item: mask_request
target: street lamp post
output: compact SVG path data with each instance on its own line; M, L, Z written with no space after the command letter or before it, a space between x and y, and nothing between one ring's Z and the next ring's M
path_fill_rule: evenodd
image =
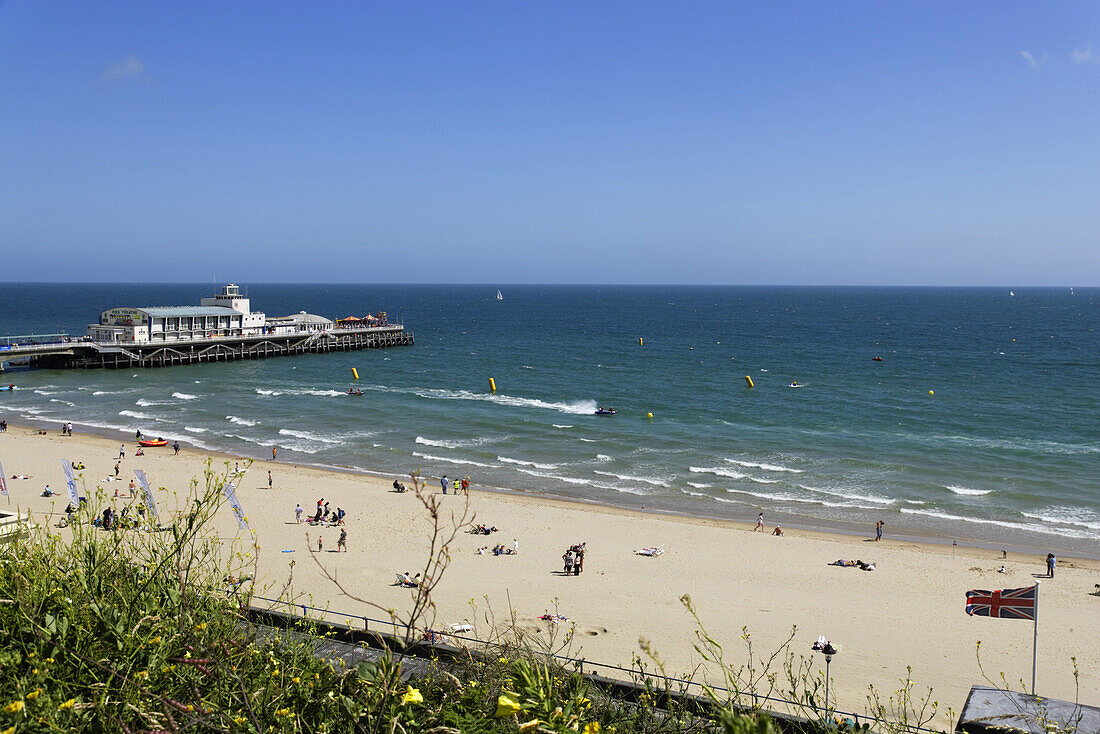
M826 663L825 696L825 710L826 719L829 719L829 697L830 675L830 665L833 656L839 653L839 649L831 644L828 640L822 643L823 636L813 645L812 650L821 652L824 655Z

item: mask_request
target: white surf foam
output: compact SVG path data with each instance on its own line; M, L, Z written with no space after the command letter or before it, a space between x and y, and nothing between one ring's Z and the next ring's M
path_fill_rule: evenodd
M583 438L578 439L583 442L593 443L597 442L597 441L593 439Z
M184 430L191 433L205 433L209 430L205 428L186 426L184 426Z
M49 402L62 404L71 407L76 407L74 403L61 399L51 398Z
M142 398L136 401L135 405L139 407L151 407L161 405L165 405L170 404L162 401L150 400Z
M712 485L707 483L700 483L687 481L688 485L697 489L703 489L712 487ZM699 493L689 493L695 495ZM697 495L700 496L707 496L705 495Z
M435 461L450 464L468 465L486 468L494 468L495 465L484 463L466 459L459 459L451 457L444 457L416 452L411 455L430 461Z
M173 392L171 397L181 400L192 400L197 399L198 396L191 394L180 392Z
M895 504L895 500L891 498L885 498L873 495L860 494L848 489L837 489L814 487L799 484L794 486L807 491L832 496L857 500L864 502L880 505L887 506Z
M597 454L595 458L597 461L604 462L612 461L613 459L612 457L604 454Z
M739 479L748 478L747 474L734 471L724 467L701 467L689 466L689 472L701 474L707 473L731 479Z
M497 456L497 460L501 463L533 467L539 469L550 470L557 469L559 465L548 463L541 463L517 459L501 456Z
M57 391L51 391L40 389L34 389L33 392L40 395L46 396L53 395L57 394Z
M161 419L153 415L137 411L123 410L119 411L118 415L130 417L142 420L148 420L159 421Z
M264 396L278 396L284 393L280 391L271 390L267 389L260 389L258 388L254 390L258 394Z
M573 425L568 425L552 424L554 428L559 429L569 429L573 428Z
M593 473L599 475L612 477L623 481L632 482L639 482L649 484L653 486L669 487L670 485L667 480L656 477L620 474L598 470L594 470Z
M512 407L543 409L554 410L565 414L584 415L590 415L595 412L597 405L596 400L580 400L568 402L562 401L552 401L499 394L476 393L471 391L424 388L418 388L407 391L420 397L431 399L462 400L481 401Z
M441 439L431 439L420 436L416 436L414 442L418 444L432 447L454 449L481 446L490 441L486 438L445 440Z
M945 488L958 495L969 496L982 496L990 494L994 491L992 490L974 489L965 487L950 485L945 485Z
M277 432L281 435L289 436L303 439L309 441L314 441L329 444L340 444L344 442L341 439L330 436L325 436L305 431L299 431L291 429L281 429Z
M729 458L723 458L724 461L746 468L757 468L768 471L777 472L803 473L804 470L786 467L785 466L745 461Z
M257 425L260 422L231 415L227 415L225 419L233 423L240 425L249 426L249 427Z

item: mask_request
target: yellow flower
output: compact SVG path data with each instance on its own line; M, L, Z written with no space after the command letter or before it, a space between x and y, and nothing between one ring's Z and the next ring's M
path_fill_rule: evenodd
M298 676L291 678L291 682L296 684L299 683L300 683L300 677L296 677Z
M508 695L499 695L495 717L505 717L515 714L520 711L520 706L518 702Z
M158 636L149 640L148 644L152 646L153 645L157 645L161 643L162 639L162 637L158 635Z
M276 711L276 715L283 716L288 716L292 714L289 708L284 708Z
M531 730L539 724L538 718L519 724L518 730L522 733Z
M276 669L272 671L271 675L274 676L278 676L280 675L280 671L277 669Z
M25 695L25 699L33 701L42 693L42 689L39 688Z
M16 728L14 724L6 729L1 733L0 734L14 734Z
M23 710L25 705L24 700L16 700L3 707L3 711L6 713L17 713Z
M143 680L148 680L149 676L147 669L136 673L137 677Z
M591 704L590 700L583 696L581 696L577 701L578 705L583 708L587 708Z
M598 734L600 730L600 724L594 721L589 723L585 725L584 730L584 734Z
M47 663L51 663L55 662L54 659L55 658L49 657L45 659L46 664Z
M206 623L200 623L193 628L198 631L202 631L206 629L207 625Z
M246 722L247 721L246 717L240 716L233 718L234 723L238 724L242 724Z
M502 664L506 664L509 663L509 659L505 657L499 657L498 662Z
M58 710L70 710L74 707L75 703L75 699L69 699L58 706Z
M412 703L419 704L424 702L424 698L418 689L409 686L406 692L402 697L401 701L401 705L406 705Z

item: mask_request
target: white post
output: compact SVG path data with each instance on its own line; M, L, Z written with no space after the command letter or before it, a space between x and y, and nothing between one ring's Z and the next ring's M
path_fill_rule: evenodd
M1035 696L1036 686L1037 652L1038 624L1038 613L1039 587L1041 582L1036 580L1035 585L1034 629L1033 650L1032 692L1032 695Z

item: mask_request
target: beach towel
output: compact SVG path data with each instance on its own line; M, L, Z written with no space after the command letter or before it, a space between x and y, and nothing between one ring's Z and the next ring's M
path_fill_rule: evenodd
M634 550L634 554L653 557L661 555L665 550L663 545L653 547L646 547Z

